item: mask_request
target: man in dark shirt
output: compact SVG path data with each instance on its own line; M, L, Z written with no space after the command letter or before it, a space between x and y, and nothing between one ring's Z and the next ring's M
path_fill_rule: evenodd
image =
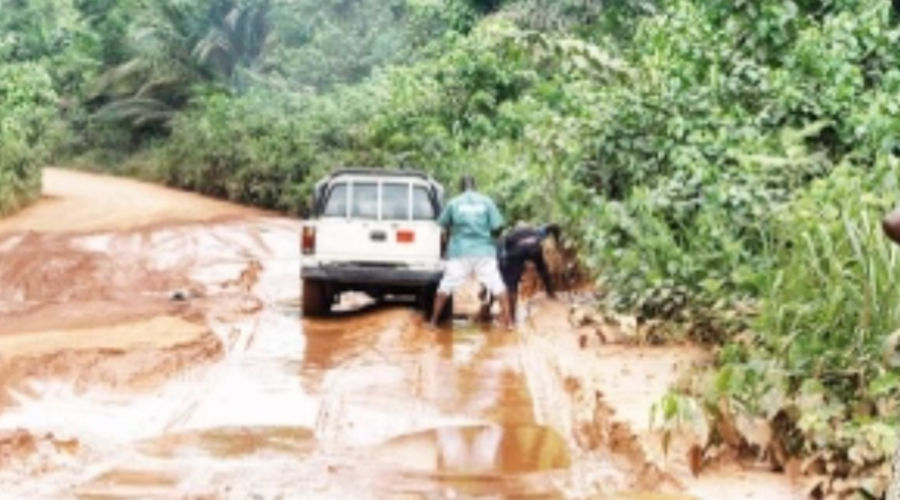
M518 286L524 272L526 263L530 261L535 267L548 294L551 298L555 297L554 287L543 254L543 240L552 235L558 242L560 238L560 230L558 225L550 224L538 228L523 226L518 227L502 237L498 243L498 261L502 277L507 289L510 303L510 316L515 318L518 294ZM482 288L481 297L483 302L482 317L487 318L494 298L489 296L486 289Z

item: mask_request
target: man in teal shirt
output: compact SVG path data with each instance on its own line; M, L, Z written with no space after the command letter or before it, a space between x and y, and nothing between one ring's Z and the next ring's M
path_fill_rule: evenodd
M438 223L451 233L445 270L435 301L430 325L435 326L448 301L450 295L470 276L475 276L500 302L503 327L511 328L508 294L499 270L494 236L504 225L503 218L493 201L485 195L477 192L474 179L470 176L464 176L459 183L462 193L450 201L438 219Z

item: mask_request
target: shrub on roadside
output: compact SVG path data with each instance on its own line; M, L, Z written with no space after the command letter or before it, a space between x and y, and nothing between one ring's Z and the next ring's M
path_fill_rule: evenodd
M41 178L40 170L49 158L54 144L60 133L53 125L56 114L57 97L50 77L40 65L31 63L0 64L0 214L4 214L22 207L40 194Z
M879 220L895 204L900 176L900 161L883 156L870 171L860 172L858 166L843 164L827 177L811 184L780 212L774 224L778 229L772 248L777 271L766 276L759 313L752 323L753 329L724 345L719 354L719 367L697 376L690 387L680 388L695 396L706 416L694 412L692 421L703 420L705 453L713 453L721 443L767 459L779 470L806 463L804 473L839 475L844 482L824 482L819 488L821 495L863 493L875 499L882 495L890 477L890 459L898 443L895 433L900 405L900 335L894 333L900 321L900 251L883 236ZM683 396L671 395L659 408L697 406ZM678 411L669 411L669 424L691 424L677 421Z

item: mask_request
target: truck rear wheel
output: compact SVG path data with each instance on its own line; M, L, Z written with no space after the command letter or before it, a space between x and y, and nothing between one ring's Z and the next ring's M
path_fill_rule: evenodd
M326 292L326 287L324 282L306 279L303 280L302 309L304 317L313 317L326 315L330 311L331 301Z

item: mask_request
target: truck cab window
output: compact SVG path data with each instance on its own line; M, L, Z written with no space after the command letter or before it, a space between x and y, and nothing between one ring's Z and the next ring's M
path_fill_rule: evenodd
M399 220L409 220L409 183L384 183L382 186L382 219L394 221Z
M428 190L422 186L415 186L413 190L413 220L433 220L437 218L437 214Z
M345 183L334 184L331 190L324 211L323 215L327 217L345 217L347 214L347 205L348 185Z
M363 219L378 219L378 183L354 182L353 187L353 193L351 203L351 217Z

